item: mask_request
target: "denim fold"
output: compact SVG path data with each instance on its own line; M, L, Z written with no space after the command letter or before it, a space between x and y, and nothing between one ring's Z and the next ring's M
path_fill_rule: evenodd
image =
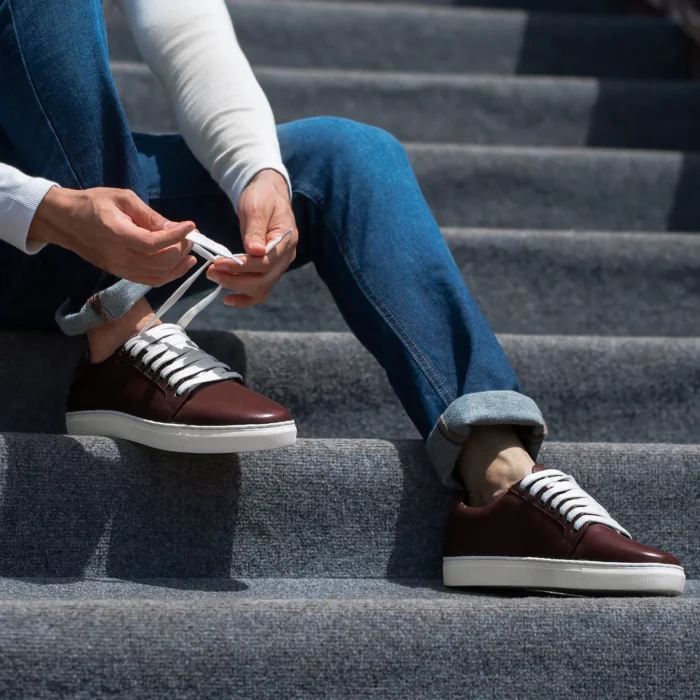
M73 310L74 303L71 298L65 300L57 310L55 316L55 321L63 333L70 336L81 335L89 330L103 325L123 316L143 297L153 288L123 279L106 288L95 293L84 302L77 311Z
M541 412L534 400L523 394L515 391L485 391L463 395L452 402L442 414L427 439L426 446L429 458L444 485L455 490L463 490L464 486L454 475L456 463L473 426L498 425L511 425L532 459L536 460L540 447L547 433L547 428Z

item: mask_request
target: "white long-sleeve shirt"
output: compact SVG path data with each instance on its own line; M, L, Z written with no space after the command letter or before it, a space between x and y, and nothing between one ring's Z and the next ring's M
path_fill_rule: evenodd
M188 147L229 197L235 208L242 191L257 173L265 169L276 170L290 181L282 161L271 108L238 44L224 0L167 0L115 0L126 18L135 41L146 62L165 87L172 103L180 130ZM27 234L36 209L50 188L58 184L42 178L31 177L8 165L0 164L0 238L28 254L35 253L44 246L27 242Z

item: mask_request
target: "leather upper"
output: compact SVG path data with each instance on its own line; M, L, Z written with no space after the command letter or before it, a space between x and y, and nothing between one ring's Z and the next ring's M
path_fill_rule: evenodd
M531 497L528 489L523 491L516 484L504 496L485 507L470 507L463 503L456 504L449 519L445 536L444 557L472 556L531 557L554 559L574 559L590 561L680 565L680 561L670 554L630 539L607 526L599 523L587 523L578 530L561 515L539 500L539 496Z
M90 363L86 352L78 365L68 397L67 411L116 411L157 422L204 426L219 425L254 425L292 421L291 416L287 410L273 401L247 388L239 381L231 379L200 385L177 396L175 387L169 387L166 380L149 371L128 352L121 348L102 363Z

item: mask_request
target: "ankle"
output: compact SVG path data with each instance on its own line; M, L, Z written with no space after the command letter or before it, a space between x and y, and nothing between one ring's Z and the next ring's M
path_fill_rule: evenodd
M111 322L90 330L86 333L89 346L91 363L98 363L107 359L130 338L134 336L148 324L155 314L146 300L142 298L123 316ZM160 325L160 321L153 325Z
M505 494L510 488L532 472L534 462L522 445L512 427L505 425L497 426L478 426L474 427L461 453L457 467L467 492L467 501L469 505L480 506L487 505Z

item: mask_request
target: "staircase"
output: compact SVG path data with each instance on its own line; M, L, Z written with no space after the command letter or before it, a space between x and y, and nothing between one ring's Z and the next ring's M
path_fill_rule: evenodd
M229 3L240 39L281 122L326 113L380 125L403 140L427 198L474 295L496 330L528 393L538 401L551 427L542 460L573 475L639 539L679 555L690 578L684 595L676 600L448 591L441 586L441 533L454 496L438 483L413 429L376 362L348 332L329 295L311 267L287 274L265 307L237 312L218 304L197 318L195 340L242 372L252 387L289 407L302 437L292 450L237 456L170 455L125 442L63 436L63 401L81 343L58 335L0 332L0 696L10 698L572 698L699 698L700 648L700 235L700 86L690 81L691 47L666 19L624 14L625 2L606 0L515 0L391 3L238 0ZM134 129L165 132L176 128L166 99L136 51L119 16L109 21L113 71Z

